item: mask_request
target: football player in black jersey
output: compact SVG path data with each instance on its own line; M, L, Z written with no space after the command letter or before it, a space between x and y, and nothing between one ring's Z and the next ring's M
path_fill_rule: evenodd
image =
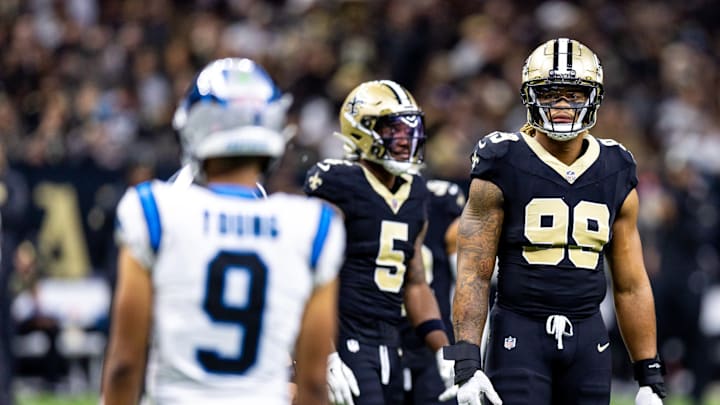
M661 404L664 396L663 366L657 355L654 300L643 260L637 224L638 206L636 164L631 153L615 141L592 137L588 130L594 125L603 94L603 71L596 54L576 40L561 38L547 41L532 52L523 66L521 95L527 110L528 123L517 133L492 132L478 142L471 156L471 183L468 202L462 214L458 237L458 277L453 313L457 344L445 350L446 358L455 359L455 381L460 387L457 396L459 404L478 404L482 392L493 386L505 405L609 405L611 384L611 357L607 332L598 307L606 293L605 260L610 268L617 319L640 386L636 399L638 405ZM479 348L488 309L490 281L497 256L499 266L496 302L491 312L483 374Z
M457 184L442 180L428 180L426 184L431 196L429 208L429 225L423 248L423 256L426 272L426 278L430 284L438 303L442 320L452 343L451 304L451 295L454 284L456 271L456 238L460 215L465 203L465 194ZM437 360L433 354L418 337L411 325L407 321L402 332L402 361L404 372L405 405L431 405L440 403L438 397L445 389L444 379L437 367ZM449 380L451 376L444 376Z
M320 197L336 205L343 212L347 231L346 258L340 273L339 314L340 320L336 352L328 361L328 377L331 399L336 404L396 405L402 402L403 392L400 359L400 330L403 304L418 335L432 350L437 351L449 343L436 301L425 279L421 248L427 228L427 206L429 197L425 182L417 173L423 158L425 139L422 113L411 94L397 83L387 80L363 82L346 97L340 112L341 138L345 141L349 152L357 156L357 160L325 160L316 164L307 173L303 190L309 195ZM450 377L453 363L439 357L440 367Z

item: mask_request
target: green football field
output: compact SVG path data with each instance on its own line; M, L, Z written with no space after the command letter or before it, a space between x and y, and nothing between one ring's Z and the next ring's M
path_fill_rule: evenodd
M98 396L95 394L73 395L63 395L41 394L21 394L17 399L17 405L98 405Z

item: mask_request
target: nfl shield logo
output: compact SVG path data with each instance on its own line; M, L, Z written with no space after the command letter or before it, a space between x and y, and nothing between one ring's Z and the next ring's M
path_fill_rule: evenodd
M504 348L508 350L515 348L516 344L516 338L512 336L509 336L504 339Z

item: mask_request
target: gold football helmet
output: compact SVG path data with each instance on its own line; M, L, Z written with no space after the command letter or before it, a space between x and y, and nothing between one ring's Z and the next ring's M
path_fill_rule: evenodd
M349 153L381 165L390 173L397 175L407 172L415 173L419 170L424 158L425 137L422 112L413 97L405 88L390 80L364 82L351 91L342 105L339 116L341 133L336 134L344 140Z
M595 53L578 41L566 38L558 38L546 42L534 50L527 59L523 67L521 93L523 103L526 107L528 123L534 128L547 134L550 138L561 141L566 141L574 138L580 133L594 126L597 112L603 97L603 70L599 60ZM551 110L566 110L571 114L566 114L564 118L555 120L551 116ZM561 106L559 100L564 100L565 104Z

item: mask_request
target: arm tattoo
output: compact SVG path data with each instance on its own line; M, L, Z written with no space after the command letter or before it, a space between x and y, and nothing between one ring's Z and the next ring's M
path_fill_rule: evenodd
M468 202L462 214L458 234L458 274L453 313L456 340L465 340L479 345L487 316L490 281L493 272L504 215L502 210L503 196L499 188L490 182L476 179L471 183Z

